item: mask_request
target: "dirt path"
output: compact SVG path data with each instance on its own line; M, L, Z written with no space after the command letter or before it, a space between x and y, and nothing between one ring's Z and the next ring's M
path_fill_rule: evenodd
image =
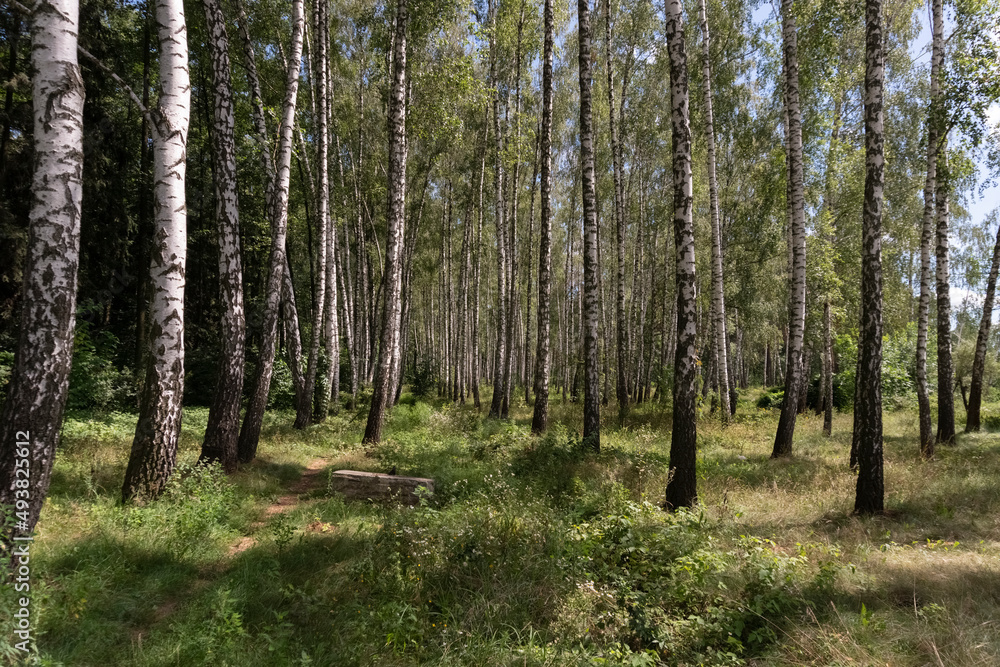
M263 519L250 525L251 535L244 536L231 546L227 554L227 559L235 556L253 546L256 541L254 534L266 525L268 519L290 511L299 504L301 496L317 488L322 482L322 472L330 461L325 458L318 458L309 463L300 478L288 487L287 493L281 496L264 510ZM180 597L171 597L159 605L154 612L152 621L149 625L133 629L131 633L133 643L140 644L145 633L154 625L160 624L174 613L183 601ZM188 594L200 591L210 585L212 577L204 572L194 583Z
M263 519L250 525L250 534L242 537L230 547L228 554L230 558L239 554L253 546L256 541L254 534L258 532L270 518L290 511L299 504L301 495L308 493L318 487L322 482L322 473L329 461L325 458L318 458L309 463L301 477L288 488L288 493L281 496L264 510Z

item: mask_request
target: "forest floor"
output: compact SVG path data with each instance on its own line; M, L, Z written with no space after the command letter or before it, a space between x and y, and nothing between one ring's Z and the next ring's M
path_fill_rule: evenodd
M405 399L392 413L383 445L368 452L359 445L366 410L342 413L304 431L293 430L291 412L268 412L257 460L230 477L195 466L208 409L185 409L178 471L163 498L142 506L121 507L118 498L134 426L134 415L70 415L30 561L37 665L484 665L1000 665L1000 432L963 436L929 463L918 460L915 409L886 412L886 515L870 518L852 516L855 477L847 465L852 415L836 414L833 437L823 437L821 417L800 415L791 459L769 460L778 411L754 407L760 389L742 395L736 421L724 429L707 413L699 420L699 508L671 514L660 510L669 452L669 413L656 403L635 407L621 428L614 405L605 407L600 454L579 446L580 405L553 400L553 427L543 439L529 436L530 409L518 400L511 423L487 420L472 407ZM436 479L436 493L413 509L346 501L327 492L329 470L389 471ZM10 655L9 637L1 637L0 654ZM4 598L0 616L9 616L11 600ZM1000 416L995 402L985 412Z

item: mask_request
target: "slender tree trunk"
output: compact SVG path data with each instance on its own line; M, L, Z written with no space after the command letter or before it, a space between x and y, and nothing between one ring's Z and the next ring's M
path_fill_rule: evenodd
M528 379L533 377L530 364L531 358L532 295L533 281L533 272L532 261L533 257L535 194L536 180L538 175L540 138L541 129L539 123L533 156L533 164L528 224L528 239L527 244L528 252L525 267L527 277L525 294L526 298L525 349L523 357L523 372L525 396L525 403L531 406L531 394L534 384Z
M150 271L152 279L152 297L150 301L151 347L136 429L122 491L123 500L157 497L163 489L175 465L177 445L180 433L184 372L184 294L187 233L185 199L185 158L190 110L190 83L188 69L187 35L183 3L178 0L156 0L155 7L160 49L160 87L154 139L154 186L155 228Z
M710 49L710 37L706 11L706 0L699 0L699 13L702 36L702 59L705 124L707 147L708 171L710 198L710 215L712 231L712 306L716 360L719 370L719 388L723 426L729 422L730 413L727 348L726 314L725 310L721 234L719 214L719 201L717 180L711 78Z
M551 136L553 101L552 88L553 64L553 15L552 0L544 0L544 39L542 69L542 112L540 136L540 208L537 329L534 386L535 399L531 429L533 434L538 435L547 430L550 369L550 312L551 278L551 236L552 232L551 213Z
M505 376L504 369L507 362L506 333L507 325L507 283L506 278L507 268L505 206L503 196L503 181L502 138L500 120L499 84L496 69L498 43L496 14L499 9L491 6L491 20L493 27L491 38L490 79L493 90L492 95L494 138L494 157L495 161L494 178L498 279L498 304L496 313L497 339L495 347L493 393L489 414L489 418L500 418L502 414L503 400L506 394Z
M264 412L268 400L275 353L281 288L286 260L285 244L287 232L288 198L292 144L302 51L304 24L303 0L293 0L291 47L286 69L286 89L283 103L275 172L274 201L271 220L271 245L265 307L263 321L263 336L252 394L245 413L238 444L238 459L244 463L252 461L256 454Z
M235 126L228 39L221 5L218 0L203 0L209 37L207 41L212 65L214 104L213 165L219 244L219 267L222 351L219 374L201 452L200 461L219 461L227 472L235 471L237 461L237 450L244 370L245 317L243 296L236 175Z
M820 398L818 408L824 415L823 433L829 437L832 433L833 395L832 382L833 371L832 346L831 289L828 283L825 289L823 323L822 362L822 374L820 384ZM833 184L834 168L838 155L837 151L842 117L843 98L839 96L835 99L833 123L830 141L823 206L825 221L824 237L825 246L832 251L835 232L833 200L834 182Z
M693 219L693 192L691 158L691 132L689 122L689 100L687 66L683 20L683 6L680 0L666 0L666 36L670 65L674 224L676 267L676 283L677 341L674 368L673 405L670 463L671 476L666 489L665 505L669 508L689 507L697 501L696 455L697 445L696 409L697 351L695 253Z
M993 313L996 283L1000 266L1000 227L998 227L997 239L994 246L991 268L989 273L983 306L983 312L978 332L971 377L967 410L966 433L978 432L981 427L981 410L985 365L985 360Z
M616 393L619 409L619 420L623 421L628 412L629 398L627 386L627 333L625 323L625 211L622 178L622 160L620 143L615 118L614 79L611 51L613 42L612 35L610 0L605 0L606 56L607 82L609 106L609 126L612 152L614 191L614 215L616 227L617 270L616 291L616 364L617 368L616 381Z
M481 358L479 333L480 311L478 303L480 294L481 276L482 244L483 211L485 176L486 149L488 130L488 119L484 124L484 133L478 190L477 224L476 231L473 288L475 296L471 333L473 350L472 367L472 389L474 402L477 412L481 409L480 384L481 380Z
M954 374L951 345L951 312L949 266L949 215L950 177L948 171L947 136L942 136L937 171L935 200L936 210L936 268L937 290L938 414L938 427L936 440L937 444L955 445Z
M337 234L334 216L329 214L327 222L326 260L325 323L323 333L323 343L326 353L326 373L323 379L323 393L320 398L315 420L320 422L324 420L332 407L335 412L339 410L340 348L339 332L336 245ZM320 54L323 83L321 106L324 111L326 128L330 128L332 124L332 92L329 59L326 55L330 46L329 23L329 5L324 0L323 7L322 38L323 42ZM329 201L329 133L322 133L327 150L322 152L326 164L320 166L321 171L320 178L327 181L326 194L320 195Z
M859 359L856 389L858 399L855 412L854 435L858 451L858 471L855 511L860 514L882 513L884 498L881 374L882 358L882 277L881 261L882 207L884 180L883 86L884 78L882 16L881 0L866 0L866 67L864 112L865 118L866 176L862 239L862 281L861 288L862 310L860 325Z
M281 290L281 319L285 335L285 344L288 358L287 362L291 375L296 407L304 400L305 392L305 382L302 367L302 353L301 338L293 278L288 260L288 249L286 244Z
M934 456L935 441L932 429L932 419L927 376L927 345L931 279L931 249L935 223L935 209L934 194L936 189L937 167L940 140L939 133L941 108L940 71L943 65L943 13L942 0L932 0L932 53L930 83L930 98L927 129L927 169L924 193L924 205L921 238L921 271L917 321L916 364L916 379L920 432L920 450L923 458L928 459Z
M384 313L371 406L363 440L364 444L377 445L381 440L381 431L389 396L394 387L390 387L393 363L399 353L402 240L404 236L405 216L406 163L407 149L405 96L406 84L406 33L408 21L407 0L398 0L395 21L393 82L389 102L389 119L388 226L384 280Z
M68 390L74 335L83 183L83 114L85 91L77 56L79 9L77 0L55 0L37 4L32 15L31 38L34 167L17 350L0 424L0 502L14 508L16 525L4 528L1 536L9 549L13 537L30 537L38 520L50 481ZM22 566L28 562L26 555L20 559ZM11 17L19 26L20 16Z
M824 343L823 356L824 374L822 382L824 388L825 400L822 405L824 412L824 420L823 431L826 436L832 435L833 402L833 365L831 325L831 306L830 299L828 296L824 302Z
M788 345L787 349L784 399L771 458L777 458L791 455L800 388L801 360L804 336L806 271L805 208L803 181L803 157L797 50L797 39L791 0L782 0L781 8L785 66L785 93L787 112L788 151L790 207L791 279L790 284Z
M591 69L591 32L589 0L578 0L579 26L580 133L580 145L583 199L583 254L584 274L582 323L583 330L584 384L584 412L583 441L590 448L596 451L600 450L600 399L598 345L598 285L596 185L595 181L591 99L592 74Z
M316 236L318 243L315 265L316 271L315 288L313 292L313 317L303 399L298 406L294 428L304 429L311 423L312 417L321 342L323 338L326 305L329 208L328 147L326 69L327 41L325 37L326 9L326 0L313 0L313 33L316 43L312 50L313 61L311 71L317 98L313 116L316 122L317 168L319 181L316 195ZM315 408L317 417L325 418L329 402L329 390L323 390Z

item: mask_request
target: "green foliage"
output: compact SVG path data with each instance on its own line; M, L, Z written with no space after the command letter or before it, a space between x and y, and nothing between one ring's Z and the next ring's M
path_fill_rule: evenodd
M293 409L297 406L291 370L284 358L275 357L272 374L270 391L268 399L268 409L278 410L283 409Z
M784 388L773 388L760 395L755 404L757 408L765 409L776 408L780 408L784 401Z
M411 391L416 398L426 398L430 396L436 385L436 380L438 372L438 367L433 357L425 354L420 356L414 365L407 366L406 371L405 380L409 385Z
M210 551L217 539L232 536L234 511L238 505L234 487L218 463L208 464L182 464L177 467L160 498L145 505L129 507L120 515L120 521L125 530L136 530L149 537L161 548L182 558L198 558Z
M9 351L0 351L0 405L2 405L6 397L9 382L13 369L15 361L15 356L13 352Z
M72 366L70 376L67 410L93 410L104 412L112 410L133 411L137 405L136 387L130 370L116 368L115 360L120 342L109 330L92 331L87 321L79 321L75 333Z

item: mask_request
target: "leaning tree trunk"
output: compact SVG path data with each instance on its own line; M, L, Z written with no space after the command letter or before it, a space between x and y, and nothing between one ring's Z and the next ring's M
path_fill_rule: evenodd
M938 427L936 439L937 444L955 445L954 374L951 345L951 312L949 266L949 213L950 179L948 171L947 138L945 134L941 139L941 150L939 154L935 196L936 216L937 343L938 361Z
M136 429L122 490L123 501L156 497L161 493L174 468L181 423L184 374L184 295L187 236L185 198L185 158L190 111L190 86L185 16L182 0L157 0L155 4L156 20L160 47L159 62L160 78L158 107L154 112L156 127L153 144L155 229L151 255L150 348Z
M268 399L277 339L277 328L282 282L286 260L285 247L287 232L288 200L290 177L291 154L304 27L304 15L303 0L293 0L291 47L286 72L286 89L283 105L277 152L276 178L271 223L271 245L263 322L263 337L257 366L254 386L241 429L238 450L239 461L246 463L252 461L256 454L264 412Z
M712 231L712 305L713 325L715 333L715 358L718 370L722 420L724 425L728 423L730 416L729 373L727 353L727 337L723 274L722 249L717 180L711 78L710 49L710 36L706 13L706 0L699 0L699 11L701 30L703 37L702 45L704 105L710 199L710 215Z
M381 431L388 400L395 387L390 387L394 361L399 353L402 244L405 220L406 157L407 149L405 107L406 53L406 31L408 20L407 0L398 0L395 22L393 81L389 104L388 226L383 294L384 304L376 373L374 380L372 400L363 441L365 444L376 445L381 441Z
M35 6L31 29L34 170L20 321L16 359L0 421L0 503L15 507L16 526L2 530L4 540L32 535L47 493L67 396L73 345L78 272L83 165L83 112L85 92L77 57L79 13L77 0L52 0Z
M994 248L992 262L987 284L983 307L983 312L977 337L967 409L967 418L965 432L970 433L980 431L982 397L986 354L991 325L996 285L1000 263L1000 228L998 228L997 238Z
M670 64L674 224L676 267L676 290L677 336L674 366L673 407L670 459L671 476L666 489L665 503L668 508L688 507L696 503L697 397L696 384L698 372L697 363L696 286L691 153L691 132L689 122L689 101L687 67L681 0L666 0L666 37Z
M219 268L222 350L219 373L201 452L200 461L219 461L227 472L234 472L237 462L237 450L244 370L245 319L242 279L236 175L235 127L228 40L220 0L203 0L208 32L208 45L212 68L214 101L213 166L216 193L216 212L219 240Z
M597 452L600 448L600 400L598 344L598 325L599 309L598 296L597 219L592 120L591 30L589 0L578 0L579 26L580 133L580 147L582 174L583 220L583 255L584 275L582 323L583 329L584 383L584 410L583 443Z
M771 458L790 456L796 420L802 368L801 360L804 336L806 271L805 216L801 114L799 102L799 92L796 30L792 8L792 0L782 0L781 8L785 66L785 93L787 116L789 177L790 213L791 274L789 308L789 326L784 399Z
M944 59L943 42L943 15L942 0L933 0L932 53L927 133L927 169L924 193L924 205L921 236L921 257L920 290L917 319L916 366L916 380L920 433L920 449L922 458L933 458L935 443L932 427L932 419L927 376L927 345L931 279L931 247L934 234L935 216L936 165L940 146L939 134L941 107L940 74Z
M884 74L882 43L882 13L881 0L866 0L866 66L864 112L865 119L866 167L865 199L863 204L861 306L858 370L856 384L857 401L854 420L854 436L858 452L858 475L856 489L855 512L861 514L882 513L884 498L881 372L882 360L882 274L881 263L882 205L884 182L883 88Z
M328 247L329 201L328 148L326 69L327 41L325 37L326 9L326 0L314 0L313 15L313 29L316 45L312 47L313 55L312 75L316 83L316 106L314 116L316 120L317 169L319 180L316 205L316 223L318 244L316 262L316 287L313 293L313 319L303 398L298 405L294 428L303 429L311 424L321 341L323 337L326 303ZM316 406L317 417L325 418L329 403L329 392L324 388Z

